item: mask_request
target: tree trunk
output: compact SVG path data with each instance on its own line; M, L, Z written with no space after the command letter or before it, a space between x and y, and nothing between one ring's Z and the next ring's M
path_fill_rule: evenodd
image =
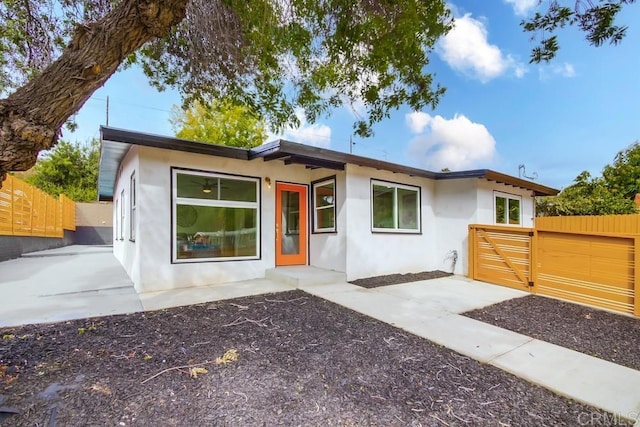
M125 58L153 38L166 36L172 27L183 20L188 0L123 0L117 7L99 21L78 27L70 43L59 58L49 66L38 76L0 102L0 189L8 171L25 171L35 164L38 152L53 147L57 141L62 126L70 116L79 110L90 96L108 80Z

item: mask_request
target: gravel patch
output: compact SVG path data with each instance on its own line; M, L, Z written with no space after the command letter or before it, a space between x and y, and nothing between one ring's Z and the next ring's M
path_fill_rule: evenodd
M468 317L491 324L609 361L640 371L640 319L626 316L541 296L531 295L521 298L517 298L462 314Z
M595 425L606 425L617 421L613 416L565 398L488 365L480 363L391 326L300 291L294 291L163 310L0 330L2 337L0 359L0 404L20 412L10 418L10 425L21 426L47 425L72 426L260 426L321 425L330 426L575 426L586 420L596 420Z
M384 275L354 280L349 283L366 288L374 288L382 286L392 285L439 278L451 276L453 274L437 270L435 271L429 271L416 273Z

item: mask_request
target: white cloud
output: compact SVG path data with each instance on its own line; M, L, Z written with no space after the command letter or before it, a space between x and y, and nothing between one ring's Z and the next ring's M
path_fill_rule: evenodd
M512 5L515 14L519 16L525 16L534 8L539 4L539 0L503 0L507 3Z
M440 57L451 67L455 70L483 82L483 83L512 71L516 77L521 78L526 72L525 66L517 61L510 55L503 54L499 47L488 42L488 31L482 21L472 18L470 13L455 19L454 27L438 44L437 51Z
M297 128L289 127L283 131L283 133L279 135L269 133L267 141L271 141L279 138L291 140L291 141L323 148L329 148L331 144L331 129L329 126L321 124L311 124L307 122L303 110L300 109L296 110L296 115L301 125Z
M563 77L568 78L572 78L576 76L576 72L574 66L569 63L565 63L561 64L556 64L550 67L539 67L539 78L542 80L546 80L555 76Z
M434 171L439 171L446 167L452 170L462 170L488 166L493 160L496 154L494 138L483 124L473 122L463 115L455 115L451 120L438 115L432 117L425 113L420 114L428 117L427 124L417 133L418 127L412 127L411 114L407 114L407 122L414 133L419 134L410 142L408 153L411 158L419 160L421 166Z
M421 133L424 129L429 123L431 119L430 115L423 112L415 111L408 114L405 117L407 123L412 132L416 134Z

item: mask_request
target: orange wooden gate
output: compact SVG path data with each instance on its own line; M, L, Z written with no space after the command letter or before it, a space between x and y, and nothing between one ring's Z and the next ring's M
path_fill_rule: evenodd
M533 283L531 267L532 255L532 241L533 230L529 228L521 228L487 225L469 225L469 276L474 279L502 285L522 290L529 290Z
M640 317L640 215L601 218L597 217L537 218L535 229L487 225L469 225L469 278L528 291L539 294L625 313Z

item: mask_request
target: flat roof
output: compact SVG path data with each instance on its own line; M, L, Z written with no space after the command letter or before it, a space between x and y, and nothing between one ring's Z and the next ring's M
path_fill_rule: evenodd
M536 196L556 195L559 190L488 169L482 169L452 172L435 172L375 159L297 143L285 140L278 140L250 149L230 147L114 128L102 126L100 130L101 134L101 149L98 184L98 200L113 200L113 191L118 170L123 159L131 145L136 145L229 158L233 158L247 161L261 158L265 161L282 160L286 164L300 164L312 169L319 168L338 170L344 170L346 164L351 164L437 180L476 178L493 181L533 191Z

